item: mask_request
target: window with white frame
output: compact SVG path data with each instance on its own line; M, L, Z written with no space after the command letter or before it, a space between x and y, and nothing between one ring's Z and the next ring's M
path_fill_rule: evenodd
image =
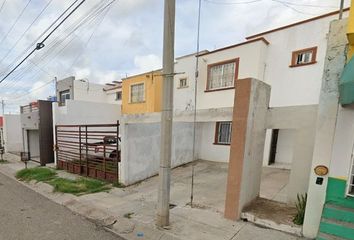
M60 106L64 106L67 99L70 99L70 90L66 90L59 92L59 104Z
M229 145L231 142L232 122L217 122L216 125L215 144L220 144Z
M236 61L228 61L230 62L225 62L220 64L210 65L208 68L207 90L211 90L218 89L233 87L234 85L235 78L236 74Z
M184 88L188 87L187 82L187 78L180 78L179 81L179 88Z
M354 197L354 162L353 158L351 163L350 170L350 174L348 180L348 190L347 192L349 196Z
M130 102L132 103L136 103L143 102L145 98L144 89L144 83L140 83L138 84L134 84L130 86Z
M292 59L290 67L294 67L311 64L316 63L317 47L311 47L313 48L309 48L295 51L292 53Z

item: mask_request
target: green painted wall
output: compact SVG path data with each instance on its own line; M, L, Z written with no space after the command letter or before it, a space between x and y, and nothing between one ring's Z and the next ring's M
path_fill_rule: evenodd
M354 57L352 57L345 67L343 71L342 75L340 79L339 86L340 102L342 105L346 105L354 103Z
M354 210L354 198L345 196L346 186L346 181L342 179L333 178L329 177L328 181L326 197L326 203L331 203L344 207L349 208L353 208Z
M350 197L346 197L345 193L346 189L346 181L341 179L332 178L330 177L328 181L326 196L326 202L322 214L318 237L315 239L320 240L328 239L327 237L323 237L323 234L327 234L332 239L339 239L354 240L354 198Z

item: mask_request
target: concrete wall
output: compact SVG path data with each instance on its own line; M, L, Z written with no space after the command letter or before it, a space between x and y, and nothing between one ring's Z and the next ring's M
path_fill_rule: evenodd
M120 171L120 181L124 184L129 185L157 174L158 173L160 158L160 123L127 123L122 122L121 128L122 136L122 159ZM193 129L193 123L175 122L173 125L172 161L172 167L178 166L185 163L192 161Z
M64 124L109 124L117 122L120 118L121 114L119 105L114 104L91 102L71 100L68 100L66 106L58 107L58 104L53 104L53 125Z
M72 99L75 100L93 102L101 102L103 103L107 102L107 96L105 92L106 91L103 91L104 86L100 84L91 83L87 80L75 80L74 83L74 95Z
M279 131L277 148L275 158L275 163L284 164L291 164L293 159L293 154L294 134L294 130L287 129L283 129Z
M36 110L32 112L21 113L20 115L21 121L21 128L28 129L38 129L39 127L39 112L40 111Z
M4 129L5 151L8 152L21 152L23 147L22 143L22 139L21 122L20 115L5 115L4 118Z
M278 31L271 32L266 34L256 36L266 38L270 43L267 50L267 56L265 60L266 64L264 81L272 86L272 90L270 104L271 107L284 106L318 104L322 80L327 44L329 25L331 21L338 18L337 13L330 16L311 21ZM291 62L292 52L294 51L317 46L317 63L315 64L299 67L289 67ZM344 17L348 16L348 11L345 11Z
M312 155L313 153L316 121L318 106L316 105L309 105L305 106L277 107L268 109L266 127L268 129L280 129L279 136L283 138L287 138L285 142L286 145L276 150L281 154L286 155L286 152L279 152L286 148L288 152L292 153L291 158L285 157L289 163L291 161L290 168L291 170L289 179L287 199L288 202L294 202L298 193L304 193L307 191L311 169ZM278 141L278 144L284 144ZM280 135L283 130L284 134Z
M329 166L330 171L329 176L332 177L344 179L348 179L350 167L351 160L353 152L354 140L354 107L353 106L349 107L339 107L338 115L337 120L335 131L331 160L330 167Z
M266 129L266 118L270 94L270 87L261 81L254 79L242 79L236 82L236 89L235 104L233 114L232 136L230 154L230 159L228 172L227 189L225 207L225 217L234 220L239 219L242 209L259 195L262 164L264 146Z
M214 144L215 136L215 134L216 122L201 122L203 123L198 123L200 133L199 137L196 141L198 142L199 146L198 153L199 159L211 161L224 162L229 162L230 146L228 145L220 145Z

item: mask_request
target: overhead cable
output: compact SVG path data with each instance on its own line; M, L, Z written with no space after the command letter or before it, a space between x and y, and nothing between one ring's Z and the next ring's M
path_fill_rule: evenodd
M33 0L29 0L18 16L15 21L9 29L5 35L0 42L0 47L4 41L8 36L18 22L19 20L22 16L25 11L31 2Z
M44 44L45 42L54 32L55 31L71 16L86 0L82 0L64 19L43 39L40 43L37 43L35 48L18 64L6 75L0 80L0 84L1 83L18 68L24 61L28 58L37 50L39 50L45 46Z

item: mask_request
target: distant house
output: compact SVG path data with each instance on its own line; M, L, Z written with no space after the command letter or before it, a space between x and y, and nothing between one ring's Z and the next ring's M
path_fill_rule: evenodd
M77 79L73 76L57 81L56 88L56 93L57 105L54 103L53 119L54 125L61 124L90 124L115 123L119 118L121 113L122 91L121 82L115 82L104 85L90 82L88 79Z
M21 111L20 115L21 119L21 126L23 143L23 153L25 158L39 163L43 166L49 163L54 163L53 142L53 133L52 110L52 102L43 100L39 100L26 105L21 107Z
M144 113L159 112L161 111L162 81L162 73L160 70L156 70L129 77L122 79L122 90L123 94L122 99L122 114L131 114Z

